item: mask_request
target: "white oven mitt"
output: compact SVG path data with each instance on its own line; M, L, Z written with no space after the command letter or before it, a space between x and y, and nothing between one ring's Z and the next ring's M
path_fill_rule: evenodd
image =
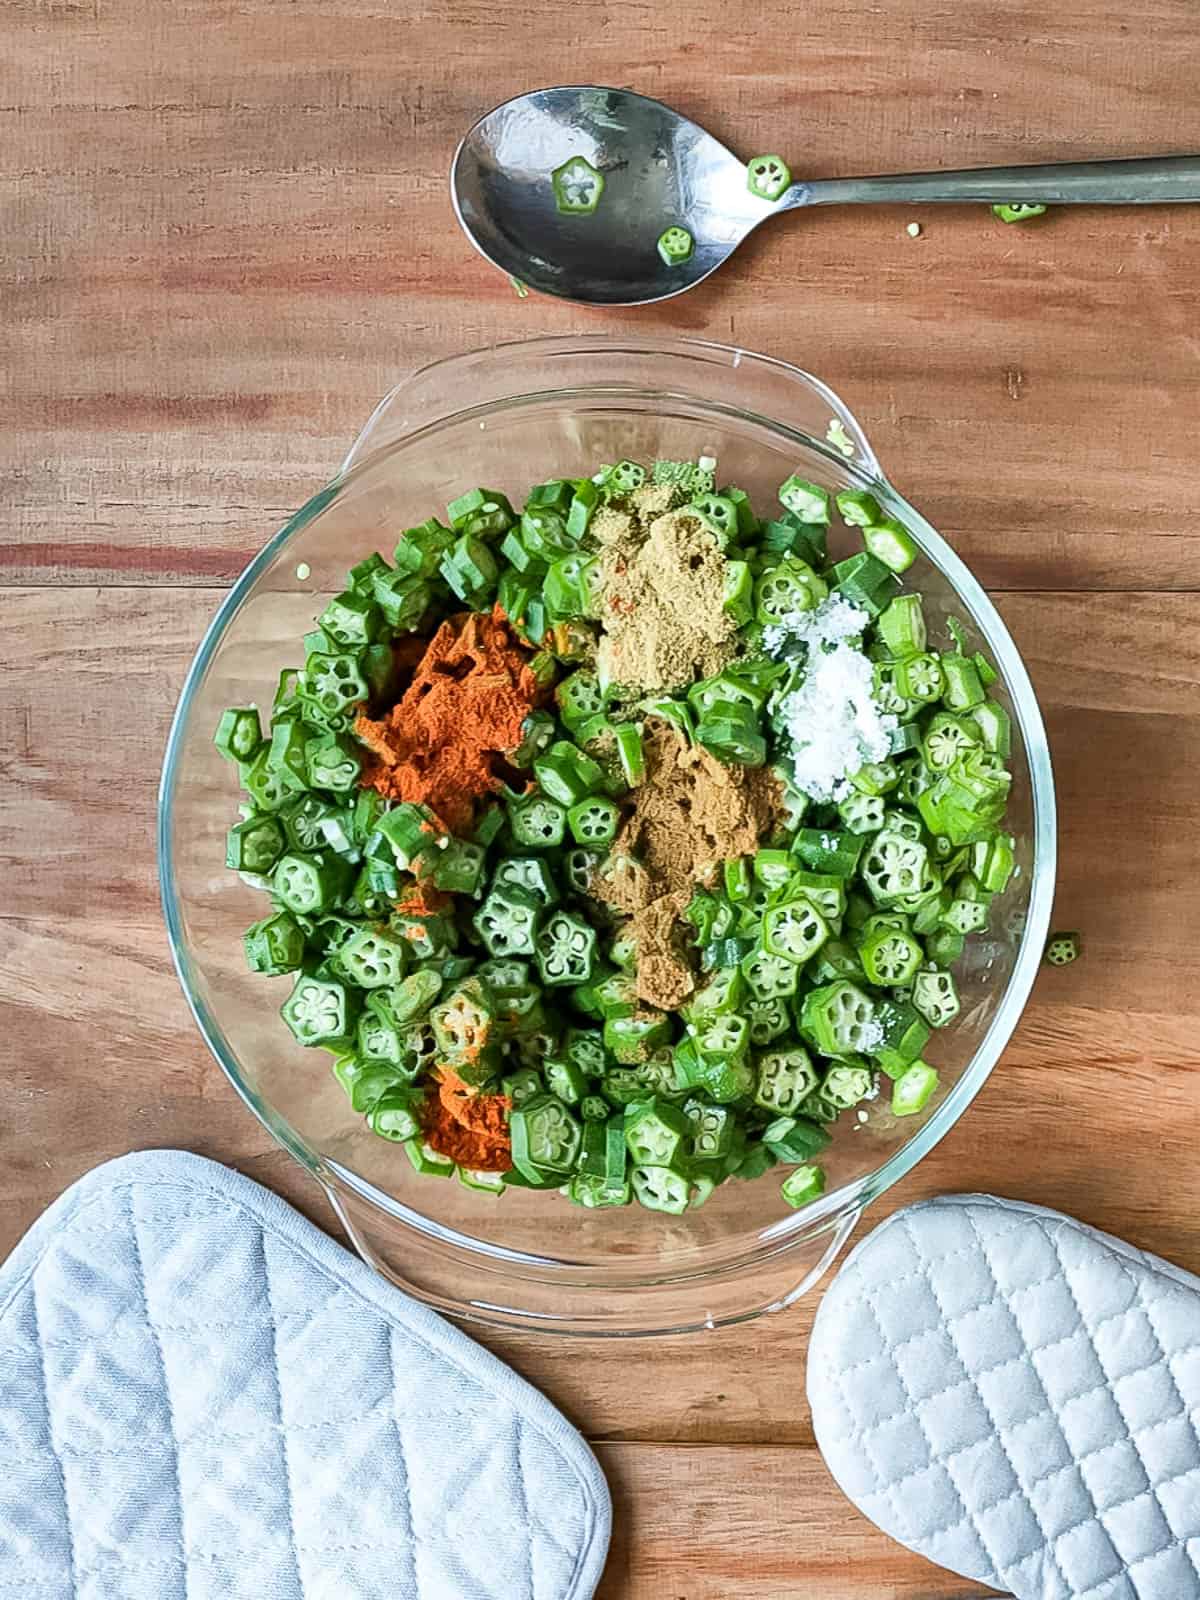
M945 1567L1026 1600L1200 1600L1200 1279L1057 1213L982 1195L920 1203L890 1218L853 1251L819 1308L810 1349L807 1383L818 1443L836 1480L856 1506L897 1540Z
M84 1178L41 1218L0 1271L0 1596L23 1600L589 1600L602 1572L609 1537L610 1503L603 1476L583 1440L540 1394L456 1329L391 1286L267 1191L223 1167L179 1152L152 1152L115 1161Z

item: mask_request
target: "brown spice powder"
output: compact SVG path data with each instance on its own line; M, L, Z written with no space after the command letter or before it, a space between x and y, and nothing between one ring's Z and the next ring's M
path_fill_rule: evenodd
M588 530L590 536L601 548L627 545L637 537L637 524L631 511L620 509L617 505L608 504L600 507L592 517Z
M723 860L755 852L762 836L772 828L782 798L778 779L768 770L723 765L702 748L689 746L673 726L651 719L646 725L644 744L646 775L634 794L633 809L613 843L614 869L597 886L597 892L631 919L638 950L638 994L651 1005L674 1010L685 1001L695 982L680 918L697 884L709 885Z
M645 525L658 516L674 508L687 496L677 485L647 483L632 492L629 499L636 514Z
M665 1010L676 1010L685 1003L695 985L681 918L690 898L689 891L662 895L634 913L631 924L638 952L636 983L639 996L649 1004Z
M680 687L716 672L734 655L736 628L723 609L726 560L711 530L696 513L686 508L664 512L638 524L638 532L622 538L616 534L616 517L600 531L613 536L601 546L599 590L603 631L596 662L603 682L645 694Z

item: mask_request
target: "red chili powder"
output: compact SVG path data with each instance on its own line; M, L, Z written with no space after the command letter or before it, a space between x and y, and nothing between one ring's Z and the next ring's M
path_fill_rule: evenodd
M371 753L361 781L387 798L427 805L450 833L467 833L474 824L476 801L502 786L505 754L520 744L522 723L539 698L538 684L527 664L530 653L519 641L499 607L492 614L464 613L445 620L430 640L400 701L379 721L359 715L354 730Z
M426 1140L433 1149L471 1170L502 1172L511 1169L511 1145L506 1117L512 1101L504 1095L480 1093L464 1084L450 1068L444 1065L437 1070L440 1080L436 1095L431 1095L424 1108L424 1131Z

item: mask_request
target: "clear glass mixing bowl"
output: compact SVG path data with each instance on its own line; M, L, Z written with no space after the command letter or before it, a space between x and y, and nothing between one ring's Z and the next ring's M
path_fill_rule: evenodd
M204 1037L237 1091L272 1134L319 1180L361 1256L406 1289L446 1312L478 1321L595 1335L675 1332L724 1324L785 1307L819 1280L870 1201L910 1171L965 1111L1011 1036L1031 988L1047 930L1055 871L1055 815L1051 767L1040 711L1015 645L981 587L929 524L887 482L855 418L827 387L795 367L717 344L599 337L547 339L493 348L425 368L383 400L335 479L310 500L250 563L213 620L189 673L169 739L160 797L159 856L163 906L180 980ZM718 456L721 475L769 505L781 480L794 470L831 488L867 487L912 530L924 553L909 576L922 590L933 631L947 614L958 615L1000 669L994 692L1013 714L1012 820L1020 869L992 917L992 932L971 942L959 972L964 1006L955 1024L936 1035L928 1053L940 1070L943 1088L925 1116L897 1121L884 1094L866 1107L866 1122L844 1116L826 1158L828 1193L800 1213L784 1206L777 1175L722 1186L701 1210L676 1218L640 1209L581 1211L555 1196L514 1189L498 1199L413 1173L402 1149L370 1134L331 1075L328 1055L295 1047L276 1013L289 981L252 976L244 968L240 934L262 912L262 899L223 867L225 834L238 799L231 770L211 745L219 713L230 704L269 704L278 673L301 656L301 637L352 564L471 485L483 483L517 495L537 480L581 474L603 460ZM832 421L841 423L841 449L826 439Z

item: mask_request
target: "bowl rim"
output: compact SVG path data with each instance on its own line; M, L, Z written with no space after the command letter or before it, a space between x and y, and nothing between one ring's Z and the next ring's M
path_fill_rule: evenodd
M849 1210L860 1210L906 1176L956 1124L986 1081L1021 1017L1041 961L1053 900L1057 851L1055 794L1051 759L1040 707L1020 654L991 598L940 534L892 485L868 448L862 453L868 471L822 440L782 421L696 394L661 391L759 422L853 474L911 528L925 555L935 563L982 632L1002 671L1027 753L1033 814L1030 896L1017 959L984 1035L950 1091L923 1124L875 1169L842 1185L799 1211L719 1240L666 1253L621 1256L615 1264L573 1261L516 1250L451 1227L397 1200L351 1169L313 1150L247 1081L192 972L180 909L172 842L174 798L194 700L224 635L259 580L295 536L312 522L354 481L447 423L564 393L612 395L621 385L574 383L563 389L544 387L456 409L377 449L363 448L376 421L408 382L498 356L565 355L625 351L760 366L810 387L866 436L845 404L828 385L794 364L715 341L687 338L589 334L507 341L440 359L420 368L379 403L340 470L296 511L247 564L216 611L189 666L169 731L158 794L156 833L160 896L172 959L189 1008L204 1041L240 1098L277 1142L326 1186L337 1184L385 1215L414 1229L436 1248L463 1252L504 1275L613 1288L710 1276L757 1265L833 1229Z

